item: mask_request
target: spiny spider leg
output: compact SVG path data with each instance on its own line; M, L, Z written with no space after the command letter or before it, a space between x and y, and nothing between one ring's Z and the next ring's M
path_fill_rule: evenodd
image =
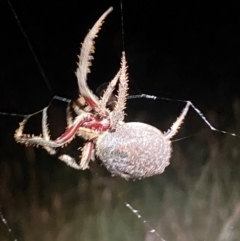
M93 143L89 141L90 142L85 143L85 144L82 149L81 147L82 153L80 165L80 168L83 170L87 169L88 167L89 169L89 165L88 165L90 161L93 156L94 143L93 145Z
M172 125L169 130L165 133L163 134L169 139L171 139L176 133L177 135L178 130L181 126L181 125L183 122L188 112L189 108L191 104L190 102L187 102L186 106L185 106L180 115L177 119Z
M58 159L62 161L68 165L69 166L75 169L79 170L81 169L79 165L76 161L75 159L68 155L64 154L58 157Z
M107 103L112 94L114 90L120 75L121 70L120 68L120 71L119 71L108 85L108 86L103 95L100 101L99 102L99 114L104 116L104 115L107 111L106 109Z
M66 111L67 127L66 129L69 130L67 129L72 128L73 125L76 125L76 123L74 124L73 118L71 114L71 105L69 101ZM79 107L74 101L72 104L72 107L77 116L78 116L85 114L85 115L88 113L80 108Z
M87 79L87 75L90 71L89 66L90 68L91 62L93 58L91 54L94 53L94 38L97 37L97 33L98 33L104 20L109 13L114 9L111 7L102 15L94 25L85 38L81 48L81 50L79 58L78 67L76 71L76 77L77 75L79 89L81 96L83 96L87 103L94 109L98 109L98 107L99 101L97 96L95 96L89 88L86 81Z
M71 107L70 103L68 103L66 111L66 115L67 127L68 129L73 123L73 118L71 114Z
M42 118L42 127L43 139L47 140L45 141L50 141L50 137L49 132L47 121L47 108L45 108L43 109ZM49 146L43 145L43 148L46 150L52 155L56 154L56 150Z
M80 108L79 107L75 102L73 102L72 107L75 112L78 116L84 113L84 111Z
M43 115L42 122L43 120L42 128L43 126L44 137L36 136L29 137L31 136L29 135L23 134L24 127L29 117L30 116L26 116L23 121L19 124L19 128L16 131L14 136L17 142L20 143L27 145L32 145L41 146L45 148L47 150L49 150L50 154L55 153L54 147L55 148L62 146L62 145L55 142L56 141L51 141L51 140L47 138L49 137L47 133L48 133L46 121L47 116L46 112L47 108L46 107L43 111Z
M124 111L126 103L126 102L128 86L127 64L125 56L125 52L123 50L122 54L121 65L120 73L120 77L117 101L112 114L111 129L113 130L117 128L118 123L124 120Z
M60 156L59 157L60 160L64 162L69 166L73 168L78 170L80 169L84 170L89 168L89 165L88 165L91 160L92 158L93 160L93 148L94 146L92 142L88 142L84 144L83 148L81 148L82 154L80 159L80 164L77 163L75 159L70 156L65 154Z
M23 121L19 124L19 128L17 129L15 134L14 136L17 142L27 145L34 145L41 146L47 150L51 154L55 154L55 152L54 148L56 148L61 147L69 142L73 139L79 128L89 121L93 121L92 120L91 114L87 113L85 113L81 115L76 117L72 124L60 137L53 141L51 140L50 139L49 133L47 125L47 108L43 109L42 125L43 137L39 136L32 136L23 134L24 127L29 117L30 116L26 116Z
M59 137L53 142L55 142L61 145L62 145L66 144L72 140L80 127L87 123L92 121L93 120L92 115L88 113L84 113L79 116L76 117L71 126L69 126L65 132Z

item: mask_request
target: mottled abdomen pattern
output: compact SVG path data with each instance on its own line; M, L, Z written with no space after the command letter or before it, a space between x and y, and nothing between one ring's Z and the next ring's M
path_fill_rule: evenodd
M96 143L96 154L107 169L109 171L114 175L120 176L126 179L139 179L155 175L160 174L164 171L165 167L169 165L169 161L171 154L171 143L169 139L165 137L161 131L154 127L147 124L136 122L129 122L118 126L116 130L112 132L105 132L98 139Z

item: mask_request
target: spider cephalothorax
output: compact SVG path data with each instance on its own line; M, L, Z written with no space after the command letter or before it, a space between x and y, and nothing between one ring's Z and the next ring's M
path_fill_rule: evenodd
M127 69L125 53L122 53L121 67L119 71L107 87L101 99L94 95L88 86L86 80L92 58L91 54L94 52L94 40L105 18L112 10L112 7L104 13L94 25L85 38L82 46L76 73L80 94L78 105L74 104L73 108L77 115L73 120L68 107L67 114L67 120L68 126L65 132L58 138L54 140L50 140L47 124L47 108L43 109L42 128L43 133L42 137L38 136L32 137L22 133L28 118L27 116L20 124L20 127L16 130L15 137L16 141L28 145L40 145L52 155L56 153L56 148L61 147L70 142L77 135L87 140L82 149L82 153L79 164L74 158L67 155L61 155L59 159L76 169L84 169L88 168L90 160L94 160L95 156L100 159L105 167L114 175L118 175L126 179L133 178L143 178L162 173L169 162L171 154L171 143L170 138L175 135L183 120L189 108L188 103L180 116L172 126L168 132L164 133L150 125L138 122L124 122L124 112L127 95L128 85ZM118 83L118 92L116 101L113 110L108 109L107 104Z

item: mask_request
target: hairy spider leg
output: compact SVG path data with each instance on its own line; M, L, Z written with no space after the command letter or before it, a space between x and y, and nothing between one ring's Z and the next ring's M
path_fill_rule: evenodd
M128 87L128 81L127 68L127 64L124 50L122 53L121 66L120 73L120 77L117 101L114 108L113 112L111 116L111 128L112 130L116 129L116 128L119 123L120 122L124 120L124 111L126 103Z
M23 134L24 126L26 125L27 121L29 118L29 116L27 116L22 120L24 121L20 122L19 127L16 131L14 136L16 141L19 143L25 144L26 146L31 145L41 146L47 150L51 155L55 154L55 152L54 148L60 147L63 145L58 143L57 143L54 141L50 140L49 133L48 135L47 120L47 108L44 108L43 110L42 119L43 137L39 136L32 136L32 137L29 135Z
M80 168L84 170L90 167L88 166L90 165L88 165L91 160L92 158L93 160L93 152L94 146L93 142L90 142L90 141L86 143L83 147L82 149L81 147L82 152L80 166Z
M94 53L94 39L99 31L103 22L106 17L113 9L111 6L98 20L91 29L85 38L81 48L78 65L78 67L76 71L76 75L78 80L78 84L80 95L84 97L87 103L94 109L98 109L99 102L98 97L94 95L90 89L88 88L87 81L87 75L90 71L91 61L93 58L92 54Z
M84 170L90 167L88 165L93 155L93 150L94 146L93 142L89 141L90 142L85 143L83 147L82 149L81 147L82 154L80 157L80 164L77 163L75 159L70 156L65 154L60 156L59 157L60 160L64 162L69 166L73 168L78 170L80 169Z
M66 109L66 117L67 127L69 128L73 123L73 118L71 114L71 106L69 102Z
M170 128L166 133L164 133L165 136L169 139L170 139L177 133L187 114L190 106L191 106L191 102L187 102L186 106L185 106L180 115Z
M107 111L106 105L107 107L107 101L108 103L109 99L111 96L114 90L120 75L121 69L119 71L108 85L106 90L105 90L103 95L99 102L99 115L104 116Z
M62 135L55 140L53 141L56 143L62 145L66 144L72 140L80 127L84 126L88 126L89 125L88 122L93 123L95 123L94 116L90 113L85 113L78 116L77 116L73 122L66 130ZM97 122L96 126L98 124ZM101 125L100 123L99 125Z
M79 104L74 101L72 104L72 106L70 102L69 102L67 107L66 112L67 127L70 128L73 124L73 116L71 114L71 105L73 109L77 116L79 116L83 114L87 114L87 112L79 107L78 105ZM87 106L90 108L92 107ZM84 97L79 97L82 98ZM90 112L90 109L89 110Z
M47 118L47 108L44 108L43 111L42 125L43 137L45 140L50 141L49 130L48 131ZM69 166L70 166L75 169L81 169L81 168L75 160L75 159L70 156L66 155L61 155L63 156L59 156L58 159L64 162ZM48 146L44 145L43 144L43 148L47 151L52 155L56 154L56 150ZM67 109L67 120L68 124L71 124L72 120L71 121L70 110L70 104L69 102Z
M47 108L45 108L43 109L42 120L42 127L43 139L44 139L49 142L50 140L50 136L47 121ZM56 150L53 148L49 146L45 145L43 145L43 148L47 151L52 155L56 154Z

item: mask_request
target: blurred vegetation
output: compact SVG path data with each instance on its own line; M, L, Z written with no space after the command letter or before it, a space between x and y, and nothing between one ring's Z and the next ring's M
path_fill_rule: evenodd
M176 139L186 136L187 138L173 142L173 154L170 165L163 174L142 180L126 181L117 177L113 177L100 165L92 162L90 170L84 171L77 171L70 168L43 150L19 145L14 142L13 135L20 119L11 117L1 117L1 126L0 173L0 208L4 214L16 238L20 241L67 241L91 241L96 240L113 241L142 241L162 240L169 241L214 241L239 241L240 232L240 139L236 137L211 131L192 110ZM130 104L128 119L142 121L155 125L159 128L166 127L177 117L166 118L159 114L164 111L156 112L156 105L149 108L142 108L142 103ZM236 100L231 111L232 115L231 121L226 117L221 118L213 111L207 112L206 116L214 126L220 126L223 122L229 131L240 133L240 101ZM64 122L57 125L62 114L55 114L50 115L50 128L52 123L56 130L51 130L53 138L59 134L64 126ZM5 226L0 221L0 241L9 241L11 238ZM71 154L77 150L78 140L65 149ZM142 218L138 218L130 209L126 207L126 203L130 204L134 209L138 210ZM41 126L41 118L33 121L33 125ZM137 106L148 111L144 112L137 110ZM157 233L149 232L154 228ZM165 122L160 123L161 118Z

